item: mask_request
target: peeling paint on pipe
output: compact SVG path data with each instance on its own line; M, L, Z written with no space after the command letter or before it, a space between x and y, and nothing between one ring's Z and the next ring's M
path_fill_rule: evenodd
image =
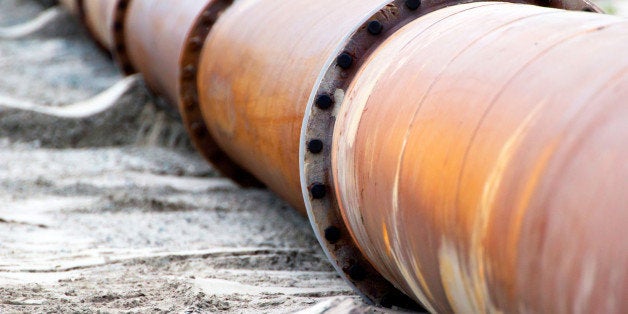
M334 182L343 217L359 247L379 271L394 284L436 312L620 313L628 309L628 247L625 241L625 228L628 223L628 144L628 57L628 20L613 17L510 4L483 5L479 3L445 8L411 23L390 37L367 61L348 90L335 127L332 162Z

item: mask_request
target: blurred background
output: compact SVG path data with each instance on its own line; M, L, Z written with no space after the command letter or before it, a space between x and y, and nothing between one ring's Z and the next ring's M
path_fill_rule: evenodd
M613 14L624 16L628 16L628 0L596 0L598 1L593 1L597 4L602 8L608 13Z

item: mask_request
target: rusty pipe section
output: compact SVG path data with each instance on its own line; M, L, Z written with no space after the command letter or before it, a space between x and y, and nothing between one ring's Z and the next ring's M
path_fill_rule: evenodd
M628 249L621 231L628 226L628 198L622 193L628 186L627 148L628 58L620 54L628 49L628 25L626 20L608 16L494 2L457 5L447 0L239 1L61 0L65 5L79 12L96 37L112 53L126 73L141 71L150 87L176 107L197 149L220 170L241 184L254 185L261 181L309 218L323 248L338 272L366 299L378 305L413 305L397 293L398 289L434 312L625 312L628 308ZM596 10L587 0L540 1L551 7L575 10Z
M204 8L211 4L212 0L157 1L153 0L132 0L129 6L125 21L124 38L128 55L131 63L137 71L143 74L147 83L151 88L164 96L169 103L176 106L178 102L180 72L179 63L186 39L197 17Z
M382 20L395 19L390 15L402 15L405 1L375 0L348 0L340 2L332 0L296 0L291 2L239 1L234 3L216 23L206 40L199 66L198 83L200 108L211 137L232 160L260 180L270 189L287 201L299 211L305 212L299 169L299 152L302 121L313 90L319 82L321 70L329 67L330 57L336 58L350 36L358 30L368 28L368 22L377 12L384 11ZM347 55L352 58L363 52L351 51ZM443 1L436 1L434 7L442 6Z
M301 125L310 94L322 69L331 55L335 54L340 42L376 11L387 4L388 0L296 0L292 1L237 1L219 19L206 41L201 58L198 79L201 110L211 134L219 145L234 161L253 174L279 195L300 211L304 212L304 203L301 194L298 151Z
M628 308L628 246L625 239L628 222L628 57L628 21L622 18L501 3L478 3L445 8L411 23L390 37L366 62L347 91L336 122L332 152L334 186L344 220L363 253L387 279L435 312L624 313Z

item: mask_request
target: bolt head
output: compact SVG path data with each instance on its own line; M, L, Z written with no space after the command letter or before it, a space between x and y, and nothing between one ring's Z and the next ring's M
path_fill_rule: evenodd
M375 20L370 22L369 23L367 27L368 32L373 35L377 35L381 34L382 30L383 30L383 26L379 21Z
M316 105L319 109L326 110L332 107L334 103L334 101L331 96L323 94L318 96L315 102Z
M336 243L339 239L340 241L341 233L340 229L334 226L330 226L324 230L324 235L326 240L331 243Z
M343 69L348 69L352 66L353 62L353 57L347 53L341 53L337 58L337 65Z
M408 9L413 11L418 9L421 5L421 0L406 0L405 4Z
M319 153L323 150L324 146L323 142L322 141L317 139L312 139L314 140L310 140L307 145L308 151L309 151L314 154L318 154Z
M325 197L327 192L327 188L324 184L318 183L314 183L310 188L310 193L313 199L321 199Z
M196 75L197 71L195 66L193 65L188 65L184 67L182 71L182 78L186 79L190 79L194 77Z
M190 48L195 51L197 51L201 49L203 45L203 43L202 39L197 36L195 36L191 38L189 42Z

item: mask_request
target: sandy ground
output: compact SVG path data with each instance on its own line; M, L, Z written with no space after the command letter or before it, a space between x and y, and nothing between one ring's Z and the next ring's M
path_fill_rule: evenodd
M60 11L47 11L33 0L0 0L0 169L0 313L194 312L296 312L314 313L335 312L382 312L364 304L336 274L320 249L307 220L269 192L255 189L241 189L220 176L191 148L179 122L159 109L139 77L122 78L105 54L90 41L71 17ZM620 14L628 15L628 1L604 2ZM52 25L33 33L39 21Z

